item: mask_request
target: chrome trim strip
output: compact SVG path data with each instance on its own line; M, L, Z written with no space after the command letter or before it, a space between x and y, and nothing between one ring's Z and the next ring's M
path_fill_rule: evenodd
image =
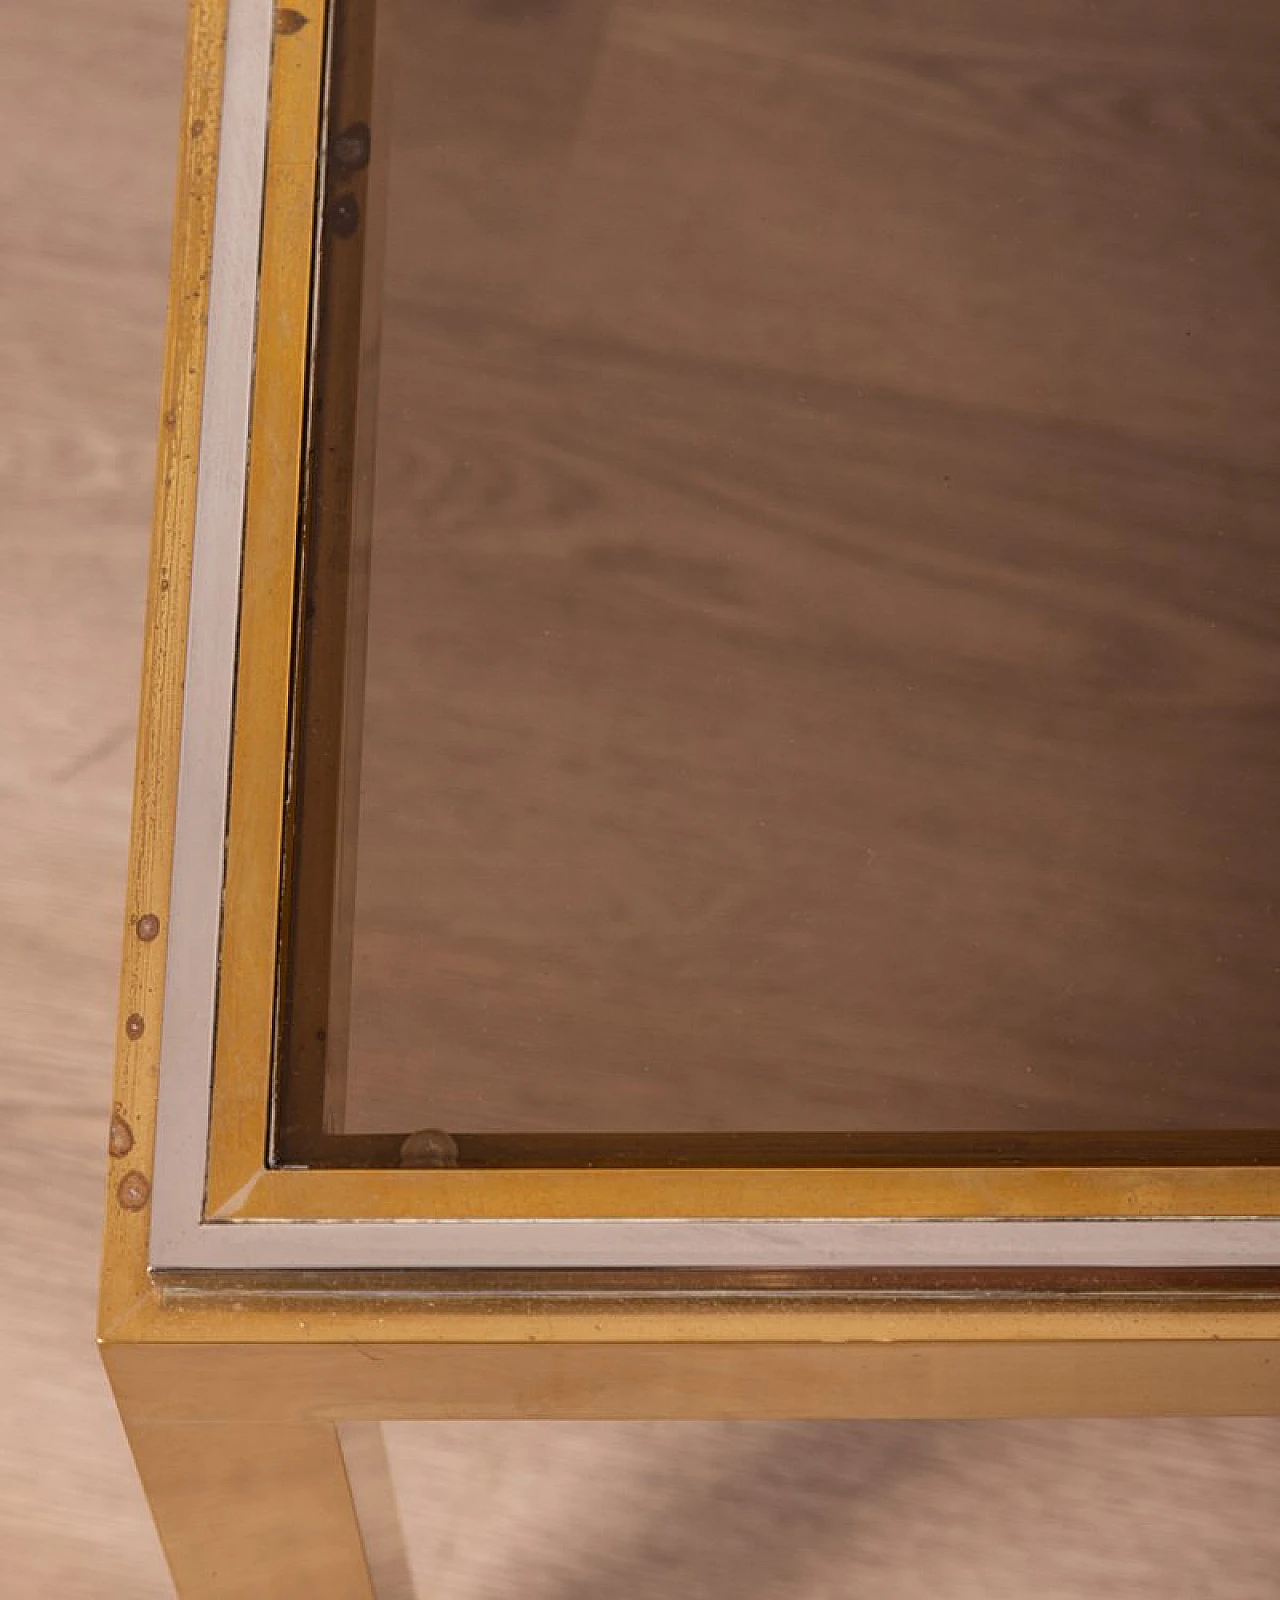
M631 1219L619 1221L535 1221L273 1222L207 1223L155 1241L154 1264L160 1268L317 1269L470 1267L474 1268L633 1267L745 1268L870 1267L1227 1267L1280 1262L1280 1222L1227 1219L1081 1221L828 1219L715 1221Z

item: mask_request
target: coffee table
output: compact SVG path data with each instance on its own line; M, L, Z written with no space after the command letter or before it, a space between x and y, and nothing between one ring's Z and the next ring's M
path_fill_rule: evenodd
M1267 200L1278 23L1267 7L1138 0L1083 16L1055 5L584 0L193 0L110 1153L100 1331L105 1362L181 1595L355 1596L373 1592L343 1447L382 1419L959 1417L1256 1413L1280 1410L1276 513L1275 213Z

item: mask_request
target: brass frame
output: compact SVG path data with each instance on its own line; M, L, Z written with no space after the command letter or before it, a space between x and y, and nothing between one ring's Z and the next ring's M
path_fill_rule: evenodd
M370 1592L336 1430L340 1421L436 1417L752 1417L1256 1414L1280 1410L1280 1294L1275 1273L1189 1276L911 1275L483 1275L152 1272L149 1245L161 1038L225 30L228 6L252 0L192 0L125 933L100 1312L102 1353L181 1593L355 1596ZM300 453L277 447L252 454L247 525L256 581L241 613L241 665L256 687L237 707L226 883L225 952L211 1115L206 1216L238 1232L258 1219L546 1216L1280 1217L1274 1140L1240 1138L1193 1164L1175 1140L1159 1165L1142 1164L1115 1145L1092 1166L1081 1143L1015 1142L1012 1159L982 1145L951 1159L945 1142L871 1141L845 1165L442 1172L269 1170L266 1159ZM309 343L310 262L326 0L277 9L254 413L256 436L300 440ZM240 1542L208 1539L208 1495L222 1494L239 1520Z
M692 1139L687 1158L642 1167L595 1159L600 1140L559 1141L592 1154L577 1167L538 1155L555 1141L531 1139L517 1165L446 1171L400 1171L386 1166L274 1168L267 1157L277 1014L284 878L289 870L290 744L295 725L297 535L309 361L313 356L312 269L324 57L324 10L317 5L314 25L277 37L265 188L253 432L274 441L298 440L295 454L279 447L250 454L244 561L255 580L243 590L238 646L239 682L232 753L219 999L205 1215L220 1221L464 1218L1027 1218L1280 1218L1280 1136L1266 1133L1206 1134L1198 1151L1188 1135L880 1136L808 1140L809 1155L758 1153L768 1139L728 1140L701 1166L697 1155L716 1142ZM338 364L352 377L360 352ZM337 493L351 500L351 483L340 482Z

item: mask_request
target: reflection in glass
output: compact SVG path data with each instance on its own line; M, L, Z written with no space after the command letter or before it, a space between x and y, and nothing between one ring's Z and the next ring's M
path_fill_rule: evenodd
M1144 0L1084 11L1048 0L615 4L584 0L435 0L394 10L392 115L373 129L389 188L345 1099L328 1118L346 1130L803 1130L1263 1126L1277 1119L1277 899L1276 408L1275 11Z

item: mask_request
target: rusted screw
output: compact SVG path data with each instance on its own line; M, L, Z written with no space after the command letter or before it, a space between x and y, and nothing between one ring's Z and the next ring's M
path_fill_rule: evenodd
M459 1150L455 1140L447 1131L435 1129L419 1130L407 1136L401 1147L400 1164L402 1168L430 1169L453 1168L458 1166Z
M141 1038L145 1030L145 1020L139 1013L132 1013L125 1020L124 1029L128 1038L135 1041Z
M147 913L138 918L135 929L138 938L145 942L153 941L158 935L160 931L160 920L154 913Z
M125 1210L136 1211L140 1210L147 1204L150 1193L150 1185L145 1175L136 1170L131 1170L121 1180L117 1188L117 1196L120 1204Z
M131 1128L118 1111L111 1119L108 1142L109 1152L113 1158L123 1158L132 1150L135 1141Z

